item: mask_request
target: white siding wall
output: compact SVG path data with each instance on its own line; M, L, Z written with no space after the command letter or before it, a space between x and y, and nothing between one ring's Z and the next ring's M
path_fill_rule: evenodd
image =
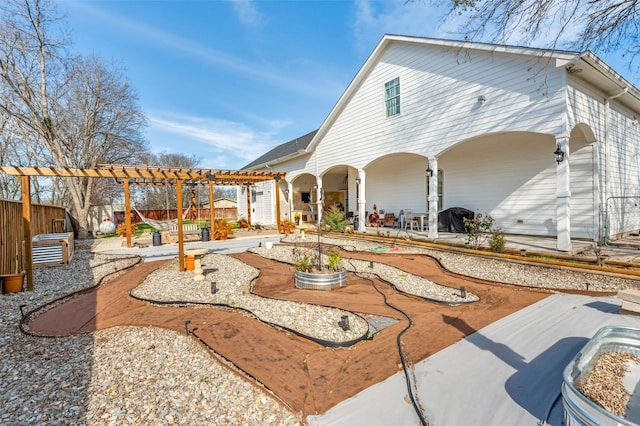
M257 183L254 186L254 190L256 195L254 203L252 199L251 221L253 225L276 225L275 216L275 202L274 189L275 181L266 181Z
M602 209L604 230L609 236L640 229L640 127L632 123L635 112L626 109L615 99L610 102L608 148L605 143L605 99L607 95L579 81L571 80L568 90L569 110L569 125L573 127L579 123L586 123L594 133L596 144L592 154L596 158L593 173L598 177L591 179L595 189L602 188L600 201L596 198L593 210L593 220L598 224L598 212ZM572 204L578 204L580 200L574 199L580 195L572 188ZM572 183L581 178L574 175L572 158ZM586 206L578 213L587 215ZM594 227L593 235L597 234Z
M593 239L598 237L597 224L597 208L596 195L594 189L595 182L594 169L594 159L593 144L588 144L583 141L571 141L570 146L571 150L570 161L570 179L571 198L570 202L571 218L571 237Z
M496 225L508 233L556 236L556 190L555 163L552 153L555 146L555 139L547 135L514 133L509 133L473 140L456 147L439 158L439 166L444 172L444 208L455 207L463 207L481 214L489 213L496 221Z
M462 140L483 134L511 130L535 131L540 133L557 134L564 128L563 118L564 96L562 81L564 69L543 68L547 60L538 61L534 58L497 53L471 52L467 58L459 50L394 43L382 56L381 60L368 75L317 146L318 163L322 171L334 164L344 164L348 158L349 164L359 168L384 155L396 152L413 152L426 156L435 155ZM401 115L386 119L384 104L384 83L400 76ZM481 95L486 96L487 102L481 106L477 99ZM308 165L313 165L316 160L310 159Z
M426 187L426 177L427 159L416 155L400 154L380 159L366 168L366 208L368 212L373 212L373 204L377 205L378 210L385 210L385 212L392 212L399 216L400 210L411 209L417 212L427 212Z
M610 144L608 152L608 164L609 170L608 195L609 199L607 206L609 221L609 236L640 229L640 132L639 125L632 124L632 118L629 113L613 105L610 117ZM622 197L615 199L610 197Z
M247 219L247 187L243 186L238 188L237 193L237 198L238 218L242 218Z

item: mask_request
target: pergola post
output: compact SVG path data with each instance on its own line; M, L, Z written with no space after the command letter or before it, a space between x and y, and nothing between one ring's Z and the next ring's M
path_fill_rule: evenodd
M127 248L131 248L132 246L131 217L130 198L130 194L129 179L124 179L124 185L125 207L125 224L126 234Z
M33 270L31 224L31 201L30 180L29 176L21 176L21 183L22 211L23 215L23 251L22 266L26 272L27 286L28 291L34 291L34 281ZM19 254L22 250L19 243L18 252Z
M247 185L247 219L249 227L250 228L252 227L251 218L251 185Z
M276 211L276 215L277 231L279 235L281 231L281 217L280 194L280 185L279 183L281 179L279 175L274 178L275 182L274 187L275 187L275 191Z
M176 185L177 208L178 236L178 245L179 253L178 251L179 263L179 272L185 272L184 246L183 219L182 217L183 213L183 209L182 205L183 201L182 192L182 180L177 178Z
M215 198L213 186L213 182L209 180L208 184L209 188L210 213L210 219L211 235L215 235L214 230L215 232Z

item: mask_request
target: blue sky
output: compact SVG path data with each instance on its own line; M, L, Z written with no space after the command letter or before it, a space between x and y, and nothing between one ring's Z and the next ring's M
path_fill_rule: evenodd
M285 1L137 0L63 0L58 2L59 11L65 14L74 53L97 54L120 67L139 97L140 105L148 120L146 135L153 152L194 154L202 158L200 167L222 169L239 169L273 147L318 128L369 55L385 33L457 39L453 24L438 26L446 10L432 6L428 0L407 3L403 0L377 1L363 0ZM601 57L628 78L624 65L616 60L615 54Z

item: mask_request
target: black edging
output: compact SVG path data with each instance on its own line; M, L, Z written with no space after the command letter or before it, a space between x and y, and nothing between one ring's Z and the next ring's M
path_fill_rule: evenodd
M479 295L477 300L451 302L443 300L426 297L403 291L397 287L391 282L383 278L379 275L373 272L361 271L364 273L375 275L377 278L386 283L396 291L402 294L416 297L429 302L451 306L465 305L479 302L481 300ZM474 277L470 277L452 272L447 269L440 263L438 259L427 254L418 253L414 255L428 257L435 261L440 270L456 277L478 279ZM365 261L361 259L350 257L344 260L352 265L353 271L347 271L357 275L359 274L358 270L352 262L353 260L360 261ZM333 247L339 247L347 251L343 245L324 243L326 246ZM456 288L440 284L434 282L436 285L453 290L457 290ZM291 264L275 259L267 258L270 260L292 266ZM354 245L353 253L362 253L362 251L356 249ZM410 273L399 268L393 267L406 273ZM287 245L294 245L291 243L284 243ZM418 275L411 273L413 275L419 277ZM513 284L505 284L508 285L515 285Z
M272 327L281 329L301 337L312 341L320 345L333 348L344 347L348 347L368 338L368 330L360 337L350 341L340 342L330 341L313 337L281 325L265 321L259 318L256 314L249 310L241 307L236 307L222 303L173 301L160 301L148 299L133 295L130 290L129 296L137 300L152 304L163 305L173 305L177 307L186 307L189 305L193 305L208 306L214 308L226 308L232 310L236 310L245 312L251 315L255 319ZM352 314L359 317L368 324L368 322L358 314L348 311ZM253 295L257 297L262 297L257 295ZM318 307L323 305L314 305ZM271 299L276 301L279 299Z
M429 425L415 399L413 392L406 359L403 352L401 339L405 332L409 330L413 325L413 321L410 315L401 309L390 304L387 299L386 295L377 287L374 281L355 272L357 276L370 282L373 287L383 298L384 304L390 308L402 314L408 321L408 325L396 335L396 341L398 352L405 377L406 386L411 403L420 421L420 426L425 426Z

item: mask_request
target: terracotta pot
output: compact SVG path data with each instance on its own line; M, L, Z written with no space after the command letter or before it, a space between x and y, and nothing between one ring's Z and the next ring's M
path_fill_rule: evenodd
M195 268L195 257L192 255L187 255L185 256L186 264L186 270L189 271L193 271Z
M12 274L0 275L3 285L3 293L11 293L20 292L23 290L24 272L19 274Z

